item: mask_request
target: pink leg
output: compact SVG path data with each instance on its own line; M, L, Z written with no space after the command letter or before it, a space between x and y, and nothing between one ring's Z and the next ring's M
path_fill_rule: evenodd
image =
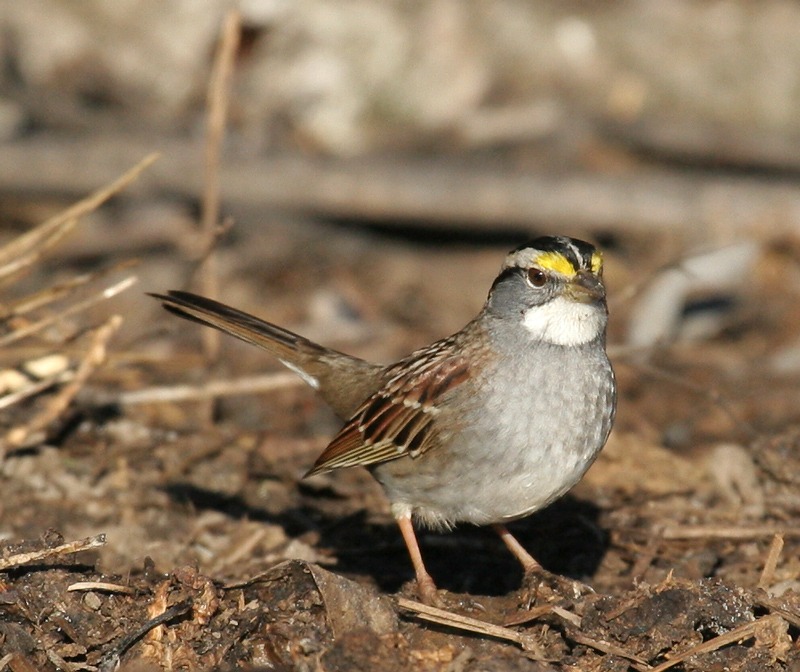
M540 570L541 566L525 549L508 530L505 525L499 524L495 524L492 526L511 552L521 563L526 574Z
M441 603L436 587L432 578L426 569L423 561L411 519L406 516L396 518L399 527L406 545L415 571L418 593L423 603L433 606L439 606Z

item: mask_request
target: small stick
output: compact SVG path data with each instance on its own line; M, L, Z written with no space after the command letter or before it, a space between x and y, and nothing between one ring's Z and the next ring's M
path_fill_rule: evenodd
M792 537L800 537L800 527L754 527L700 525L696 526L668 526L663 529L662 537L666 540L688 540L709 538L742 540L759 538L776 535Z
M552 613L552 607L548 604L547 604L523 610L516 613L504 621L503 625L507 627L511 626L520 625L536 620L547 614Z
M221 557L217 559L211 571L211 575L218 575L224 570L251 554L253 550L268 534L268 529L263 526L258 526L245 539L229 550Z
M517 643L526 650L530 650L535 647L530 637L524 634L508 628L472 618L403 598L398 596L397 602L400 607L416 614L421 618L428 621L455 628L489 636Z
M115 194L123 190L139 177L141 173L158 159L159 155L154 153L148 156L109 185L100 189L53 217L47 220L28 233L18 237L0 249L0 279L4 280L33 265L48 247L52 246L71 230L83 216L94 210Z
M8 569L46 558L55 555L73 554L102 546L106 543L106 534L102 534L81 540L70 542L51 548L32 552L15 554L5 558L0 558L0 571L4 571Z
M88 394L85 400L96 405L118 404L123 406L147 403L156 403L205 400L221 396L245 395L266 392L304 385L303 381L294 374L280 372L226 380L208 381L200 385L157 386L118 394Z
M147 621L119 640L104 656L97 668L98 672L115 672L120 666L120 660L122 656L133 644L155 628L173 619L186 613L192 608L193 602L192 597L178 603Z
M130 595L135 594L135 590L132 587L104 582L92 582L77 582L68 586L67 590L68 592L79 591L99 591L117 593L122 593Z
M134 276L129 276L121 281L67 308L59 313L30 324L25 327L13 331L0 339L0 347L4 347L41 330L60 320L87 309L100 302L109 299L126 290L139 280Z
M519 644L525 651L535 651L538 647L531 636L508 628L458 614L403 598L397 598L397 602L400 607L416 613L420 618L443 625L503 639ZM645 660L612 644L570 631L569 636L579 643L594 648L599 651L619 656L632 661L636 669L643 672L650 669ZM574 625L578 616L559 607L554 606L549 610Z
M54 385L70 381L74 378L74 373L70 371L66 371L32 383L17 391L0 397L0 409L7 408L25 399L35 395L45 390Z
M642 578L652 563L656 556L663 537L663 527L659 525L652 530L649 538L644 548L639 554L631 570L631 580L633 583Z
M229 104L230 85L237 51L240 43L241 15L236 9L227 13L221 30L220 43L215 57L209 85L207 100L207 127L205 153L205 170L202 217L202 227L204 239L203 248L207 253L198 271L202 287L202 293L216 300L218 292L217 260L212 251L218 236L220 207L219 171L221 147L224 138ZM215 361L218 355L220 344L220 333L214 330L204 330L203 335L204 352L208 363Z
M560 617L568 622L572 625L576 627L580 627L582 620L580 616L569 611L557 605L553 605L551 609L552 613Z
M647 661L617 646L602 640L593 639L573 630L569 630L568 637L578 643L592 648L601 652L621 657L633 662L632 667L643 672L653 669L647 664Z
M756 602L762 606L767 608L780 616L795 627L800 629L800 615L788 609L776 599L762 594L756 593Z
M77 276L57 285L48 287L40 292L25 297L7 306L3 317L17 316L24 315L36 309L41 308L70 294L80 287L110 274L130 267L139 261L129 259L101 270Z
M72 379L50 402L45 409L33 417L26 425L15 427L8 431L2 444L12 448L22 447L30 437L42 431L63 413L95 370L102 365L106 357L106 346L108 341L122 324L122 318L115 314L106 323L96 330L88 351Z
M774 536L766 559L765 564L758 583L758 587L766 591L774 582L775 571L782 551L784 546L784 536L779 533Z
M694 646L652 669L652 672L662 672L684 661L693 656L715 651L728 644L753 637L757 629L769 621L780 618L780 616L770 614L748 623L742 625L724 634Z

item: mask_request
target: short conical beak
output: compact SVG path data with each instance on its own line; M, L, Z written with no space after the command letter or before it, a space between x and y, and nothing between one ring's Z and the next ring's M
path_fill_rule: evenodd
M605 298L605 288L600 278L588 271L582 270L577 273L573 279L568 282L565 288L565 294L574 301L581 303L591 303L603 301Z

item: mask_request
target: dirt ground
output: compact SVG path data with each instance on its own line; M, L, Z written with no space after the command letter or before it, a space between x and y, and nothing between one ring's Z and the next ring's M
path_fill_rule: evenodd
M0 595L0 670L146 669L387 670L796 670L800 664L796 642L800 620L796 465L800 455L796 377L770 364L798 338L797 289L782 280L797 273L798 255L786 245L764 246L747 284L718 312L717 334L642 353L621 346L634 299L630 288L641 288L667 262L670 244L654 246L632 237L605 241L611 312L611 349L620 385L619 417L608 446L582 483L555 505L511 526L547 571L523 584L521 570L496 537L485 530L465 527L447 533L421 532L422 550L447 605L443 614L417 605L410 562L380 489L363 469L300 480L339 425L308 387L288 381L276 363L254 348L224 337L216 365L203 364L200 327L174 319L136 288L41 336L35 345L11 347L3 359L18 369L58 343L76 361L87 348L89 321L120 313L124 323L108 345L108 359L39 439L7 452L2 468L2 591ZM322 221L275 222L237 230L219 249L222 298L355 355L387 361L461 326L480 306L504 252L518 241L443 235L437 241ZM162 401L157 392L183 384L202 392L211 381L240 381L256 372L278 381L276 390L191 401ZM152 291L183 271L173 251L161 250L144 257L139 270ZM53 286L58 279L99 263L69 254L12 287ZM2 410L5 429L23 426L54 401L59 385ZM251 250L259 246L275 261L260 264ZM68 544L99 535L86 551Z
M5 4L0 42L0 672L187 670L511 672L800 672L800 206L797 111L800 10L784 0L707 2L571 3L538 0L301 2L31 0ZM263 352L168 315L147 293L185 288L217 298L342 351L385 363L459 329L479 311L506 251L538 234L566 234L592 239L604 248L610 312L609 350L619 383L618 417L608 445L584 479L563 499L510 527L545 569L528 578L492 531L464 526L448 532L419 532L423 556L442 593L443 610L419 604L406 548L380 487L360 468L303 479L340 424L309 387ZM155 150L162 154L137 183L72 206Z

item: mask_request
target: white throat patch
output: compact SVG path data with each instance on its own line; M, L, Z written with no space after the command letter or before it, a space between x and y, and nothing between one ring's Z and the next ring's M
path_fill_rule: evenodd
M606 318L604 312L595 305L576 302L562 297L558 297L545 304L528 309L523 316L523 324L534 338L556 345L567 346L577 346L594 340L605 326Z

